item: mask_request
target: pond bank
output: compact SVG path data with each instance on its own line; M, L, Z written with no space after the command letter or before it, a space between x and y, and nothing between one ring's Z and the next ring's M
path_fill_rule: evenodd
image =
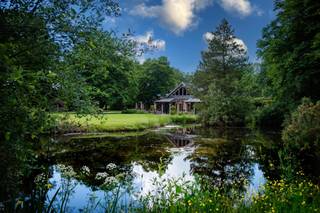
M167 115L145 114L122 114L118 113L110 114L88 115L83 115L72 113L56 113L52 115L57 118L57 122L55 126L55 131L61 133L84 133L115 132L119 132L140 131L148 129L156 128L171 124L195 124L197 121L197 116L195 115L183 114L185 115Z

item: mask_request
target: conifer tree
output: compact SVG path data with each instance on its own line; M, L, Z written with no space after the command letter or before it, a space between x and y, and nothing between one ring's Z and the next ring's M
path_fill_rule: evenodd
M203 122L210 125L235 125L243 123L247 104L245 102L244 94L242 94L239 84L243 71L248 68L248 60L243 42L235 37L234 31L228 21L224 19L214 32L207 33L205 37L208 42L208 49L202 52L202 59L193 80L196 94L202 99L200 114Z

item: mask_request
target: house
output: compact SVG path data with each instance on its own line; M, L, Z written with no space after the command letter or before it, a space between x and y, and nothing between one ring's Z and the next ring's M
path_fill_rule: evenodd
M196 109L195 104L201 102L200 99L196 98L192 95L190 93L190 89L186 84L182 82L180 84L164 97L163 97L158 100L154 101L154 108L156 113L161 114L167 114L171 113L171 109L172 111L174 108L177 113L191 113L195 114L196 113Z

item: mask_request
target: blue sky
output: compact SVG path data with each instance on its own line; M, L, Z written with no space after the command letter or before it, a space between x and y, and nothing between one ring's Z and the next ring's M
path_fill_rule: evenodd
M122 11L122 16L115 18L107 18L104 23L104 28L114 30L120 34L126 32L130 29L134 32L134 39L138 42L150 44L152 47L156 47L154 51L139 58L142 62L145 58L152 57L167 56L172 66L177 68L184 72L194 72L198 66L201 56L201 51L206 49L207 45L203 35L208 32L213 31L223 18L226 18L234 28L236 37L241 40L247 48L250 61L256 61L256 42L261 36L262 28L266 26L270 21L274 19L273 4L273 0L121 0L120 4ZM152 36L152 42L148 39Z

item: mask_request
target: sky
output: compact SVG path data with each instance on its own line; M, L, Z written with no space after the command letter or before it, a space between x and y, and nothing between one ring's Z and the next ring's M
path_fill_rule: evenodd
M207 42L205 38L208 38L209 32L214 31L223 18L227 19L235 31L235 35L237 39L247 50L250 61L253 62L257 61L256 53L257 49L256 45L257 41L262 35L262 29L275 18L275 14L273 10L273 0L120 0L121 13L121 17L106 17L103 26L106 30L112 29L120 35L129 31L133 34L132 39L143 45L150 46L151 51L139 57L138 60L142 63L145 59L163 56L168 57L171 65L176 68L184 72L195 72L201 59L201 52L207 48Z

